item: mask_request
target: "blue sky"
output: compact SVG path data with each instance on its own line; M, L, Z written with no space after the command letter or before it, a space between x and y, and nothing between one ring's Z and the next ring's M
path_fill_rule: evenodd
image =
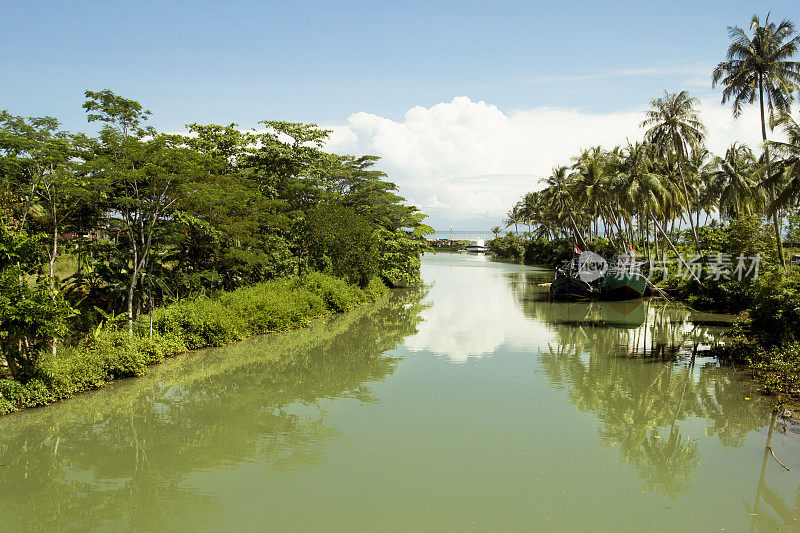
M88 130L82 110L83 90L108 88L139 101L154 112L152 123L163 131L179 131L188 122L238 123L244 127L254 127L258 120L275 119L314 122L336 127L339 135L331 150L371 150L387 158L387 168L409 198L439 214L438 226L470 218L456 215L456 199L442 200L435 194L444 179L468 189L482 176L498 176L495 189L504 190L500 203L507 201L552 162L543 154L529 153L530 169L522 159L516 166L447 167L442 158L458 159L457 154L429 154L428 166L403 168L404 153L390 153L406 137L387 139L386 128L403 132L426 125L435 129L424 137L469 150L469 142L446 137L455 128L481 127L475 113L537 125L546 132L548 126L526 112L544 108L574 112L591 117L628 117L666 90L686 89L709 104L720 95L710 87L710 69L722 59L728 42L725 27L734 23L746 27L753 13L771 9L774 17L800 21L800 1L762 3L733 1L693 2L159 2L6 2L0 9L0 47L3 51L0 107L21 115L55 115L71 130ZM463 229L482 229L484 222L497 217L496 208L472 217ZM433 113L434 106L451 104L459 96L458 115ZM417 105L431 113L410 124L406 113ZM617 142L620 136L604 136L599 125L596 143ZM518 126L513 135L526 135L530 128ZM594 137L581 140L595 145Z

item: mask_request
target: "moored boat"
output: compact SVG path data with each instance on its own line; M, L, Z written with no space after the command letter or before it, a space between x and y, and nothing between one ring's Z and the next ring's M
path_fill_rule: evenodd
M489 248L485 245L485 241L483 239L479 239L474 242L466 246L466 251L473 253L485 253L489 251Z
M579 258L566 262L556 270L556 274L554 279L550 286L550 292L552 297L558 299L571 299L575 300L582 299L591 298L597 295L597 291L591 282L591 278L583 279L586 273L581 271ZM576 247L576 255L580 256L581 252L578 252Z
M553 298L564 299L579 299L590 298L594 296L595 292L591 285L576 277L563 276L555 278L550 287L550 292Z
M641 298L645 292L647 284L647 278L640 271L640 264L636 262L632 256L620 256L615 266L609 268L606 272L600 284L600 294L603 299L612 300L628 300Z

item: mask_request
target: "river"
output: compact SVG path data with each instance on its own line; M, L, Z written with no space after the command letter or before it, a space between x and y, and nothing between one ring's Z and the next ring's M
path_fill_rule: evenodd
M112 530L121 531L727 531L800 529L800 442L779 423L771 433L771 400L755 393L739 373L705 356L704 349L723 329L724 317L703 316L659 301L568 303L548 302L541 283L550 279L549 272L472 255L442 253L423 257L424 288L396 291L380 303L317 322L303 330L253 338L233 346L185 354L150 369L145 377L121 381L63 403L0 418L0 531ZM773 453L791 470L787 472L764 450L769 436Z

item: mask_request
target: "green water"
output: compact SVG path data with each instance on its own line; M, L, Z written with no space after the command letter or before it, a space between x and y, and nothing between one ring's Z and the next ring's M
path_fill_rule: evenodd
M251 339L238 345L184 355L151 369L146 377L124 381L60 404L0 418L0 531L112 530L133 531L197 530L258 531L706 531L780 530L796 528L800 517L800 447L797 436L779 425L771 434L771 447L790 472L764 453L771 420L768 400L750 391L740 375L704 356L703 349L724 327L718 317L696 315L657 302L568 304L546 302L540 283L549 279L547 272L475 256L442 254L423 258L424 288L396 292L379 304L314 324L306 330Z

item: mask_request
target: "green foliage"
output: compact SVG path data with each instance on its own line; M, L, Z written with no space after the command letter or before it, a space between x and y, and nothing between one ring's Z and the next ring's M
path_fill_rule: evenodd
M30 285L23 279L19 270L11 268L0 274L0 347L14 378L25 380L30 378L35 370L41 352L53 343L55 338L62 336L65 332L65 320L71 313L71 309L60 293L53 290L47 283L40 281L34 285Z
M737 228L726 227L718 224L710 224L712 225L703 226L696 228L699 245L699 250L713 253L721 250L738 255L739 251L733 253L734 246L732 242L732 236L741 231ZM690 232L685 232L683 241L686 252L690 253ZM765 244L765 248L767 248L775 243ZM754 257L755 253L749 255Z
M427 247L422 237L428 230L424 229L418 233L401 230L391 231L381 228L377 232L378 248L377 252L378 274L387 284L393 287L405 287L420 282L420 255Z
M721 249L735 256L741 254L748 257L759 255L764 259L765 268L775 267L778 263L778 254L774 236L769 228L761 217L753 215L743 215L731 221L727 229L724 243L716 249Z
M769 226L762 218L756 215L741 215L726 226L717 225L697 228L702 253L696 253L690 242L690 234L684 231L684 238L678 245L678 249L686 260L694 259L703 267L696 272L703 285L686 273L673 253L666 256L671 263L668 278L664 280L657 280L657 284L696 309L710 309L737 313L752 307L776 287L784 275L779 265L776 245ZM733 272L727 280L708 269L708 264L717 261L717 254L725 254L730 262L730 268L734 269L742 255L747 266L751 265L754 257L758 257L758 278L754 279L754 271L740 280Z
M796 246L800 245L800 209L794 208L787 217L788 225L787 240Z
M796 392L800 381L800 342L795 341L766 350L759 348L753 357L752 367L756 377L762 383L762 391L769 394L776 394L780 393L789 394Z
M525 262L538 265L553 267L573 257L574 251L574 242L570 239L556 239L550 240L542 238L537 238L527 242L525 249Z
M325 308L335 312L343 312L348 311L362 304L379 295L376 291L375 277L365 286L365 290L355 285L348 284L344 280L316 272L312 272L305 276L302 282L313 294L321 298L324 303Z
M19 117L0 111L0 348L9 370L0 370L0 412L50 403L121 377L142 374L147 366L188 349L229 344L250 335L305 326L311 318L349 310L375 299L388 290L381 280L398 287L419 281L419 256L425 245L423 235L433 230L422 223L425 216L406 204L384 172L374 168L379 157L338 155L322 151L330 132L316 125L264 120L265 132L241 132L236 125L189 125L192 136L161 134L145 124L150 114L140 103L106 90L85 92L87 121L103 123L96 138L62 131L53 117ZM71 268L58 269L67 251Z
M307 246L311 264L315 268L349 280L350 282L365 286L373 276L377 274L378 242L374 231L368 220L352 208L335 204L322 204L310 210L307 217Z
M795 271L784 276L773 273L761 279L756 287L750 307L750 313L754 331L758 334L760 342L767 346L774 346L800 340L800 275Z
M152 113L148 110L144 110L140 103L117 95L108 89L100 91L85 91L86 100L82 107L86 110L88 122L101 121L119 128L125 133L129 130L137 128Z
M223 294L215 298L204 296L175 303L154 311L152 339L148 335L149 321L143 316L137 323L133 335L109 325L99 328L91 337L75 347L62 347L55 357L50 353L42 353L29 379L22 381L0 378L0 415L23 408L44 405L70 397L79 392L99 387L114 379L144 374L148 366L191 349L228 344L252 335L292 329L307 325L311 319L349 310L375 300L389 290L379 279L373 278L362 288L339 279L319 272L311 272L301 278L273 280Z
M526 250L524 239L513 233L509 232L505 235L496 237L488 241L487 246L493 253L499 257L518 261L522 260Z
M22 231L10 231L4 222L0 222L0 350L13 377L25 381L33 377L42 351L54 342L54 338L62 336L65 332L66 319L72 314L72 310L59 291L50 283L41 278L34 282L29 282L27 278L37 273L40 269L38 244L41 240Z
M174 336L183 340L189 349L194 349L206 346L220 346L243 339L246 335L247 327L244 317L230 312L229 308L219 299L201 296L192 300L182 301L158 310L154 313L153 322L154 331L164 335Z

